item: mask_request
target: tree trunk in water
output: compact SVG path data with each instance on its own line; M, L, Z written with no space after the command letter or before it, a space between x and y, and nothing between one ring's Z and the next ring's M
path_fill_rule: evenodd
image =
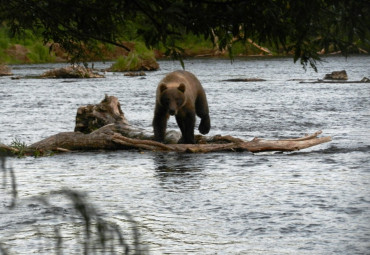
M28 148L32 150L37 150L42 152L49 151L72 151L79 150L86 151L103 149L106 150L125 150L134 149L156 151L165 151L201 153L221 151L248 151L252 152L275 151L295 151L331 141L331 137L317 137L322 131L314 132L316 133L301 138L284 140L268 140L255 138L251 141L246 141L229 136L216 136L204 139L202 141L206 140L207 143L197 144L164 144L149 139L131 138L120 133L122 127L115 124L110 124L90 134L85 134L77 132L68 132L60 133L45 139L30 146Z
M325 137L317 138L321 131L300 138L281 140L268 140L256 138L250 141L245 141L241 139L230 136L223 136L217 135L212 137L208 137L199 135L195 136L197 144L176 144L182 134L175 131L170 131L166 133L165 143L160 143L153 140L153 134L142 129L133 126L127 121L116 97L106 95L102 102L96 105L89 105L80 107L77 111L75 132L62 132L35 143L25 148L26 154L43 153L50 151L57 151L61 152L74 151L109 150L130 150L132 149L154 151L203 153L221 151L247 151L252 152L275 151L295 151L331 141L331 137ZM0 145L0 149L14 153L17 149L4 145Z

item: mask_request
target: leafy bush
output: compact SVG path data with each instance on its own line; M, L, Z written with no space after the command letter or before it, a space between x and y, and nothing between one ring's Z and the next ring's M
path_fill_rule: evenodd
M49 51L48 47L45 46L39 42L35 42L37 43L30 47L30 53L27 54L27 56L31 61L32 63L36 63L53 62L55 59L55 55L49 52Z
M55 62L55 56L49 53L49 50L47 46L43 45L41 33L34 33L29 30L25 30L23 34L15 37L11 37L9 33L9 28L2 26L0 26L0 63L7 63L12 64L21 62L20 60L7 54L6 50L13 46L17 44L21 45L25 47L29 50L27 57L31 63L36 63Z
M0 49L7 49L9 45L10 41L7 35L5 30L4 29L0 29Z
M127 71L154 70L158 69L159 66L156 61L153 51L146 48L144 44L139 42L135 44L135 49L130 52L127 56L120 56L110 69L111 71L120 72Z
M128 56L120 56L115 63L111 66L112 71L126 71L135 69L132 67L134 66L136 67L138 61L137 56L137 54L130 52Z

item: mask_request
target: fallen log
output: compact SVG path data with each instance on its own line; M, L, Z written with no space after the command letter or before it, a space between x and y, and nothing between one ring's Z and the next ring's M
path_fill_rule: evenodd
M63 132L49 137L33 144L22 150L28 155L41 155L53 152L85 151L100 150L129 150L175 152L203 153L221 151L247 151L252 152L275 151L294 151L303 149L331 141L331 137L317 137L323 132L319 131L299 138L278 140L268 140L256 138L250 141L245 141L239 138L228 136L217 135L212 137L208 137L200 135L196 135L196 144L176 144L181 135L180 132L170 131L166 133L165 143L160 143L153 140L153 134L145 130L132 126L125 117L118 101L116 97L106 95L102 102L96 105L89 105L80 107L77 111L75 132ZM10 152L17 152L12 147L0 144L0 149Z
M81 66L75 65L71 65L73 66L61 67L63 68L58 68L44 72L41 76L38 77L42 78L104 78L104 75L102 75L98 73L93 71L92 69Z
M199 153L222 151L247 151L251 152L276 151L294 151L303 149L331 141L331 137L324 137L318 138L317 136L323 132L319 131L315 133L298 139L282 140L268 140L256 138L250 141L244 141L236 138L230 139L228 137L218 136L211 137L206 139L207 143L197 144L165 144L150 140L127 137L115 131L118 127L114 124L109 124L103 128L90 134L85 134L78 132L63 132L47 138L28 147L31 151L36 150L42 153L49 151L56 151L60 152L71 151L111 150L126 150L135 149L139 150L184 152Z
M272 55L272 52L267 48L261 46L254 42L252 39L248 38L247 41L254 46L260 50L264 52L269 55Z
M331 73L327 74L324 76L324 80L348 80L348 76L345 70L341 70L343 71L334 71Z
M298 83L323 83L340 84L349 84L370 83L370 80L367 78L365 77L361 80L354 80L350 81L346 80L322 80L308 81L301 81Z

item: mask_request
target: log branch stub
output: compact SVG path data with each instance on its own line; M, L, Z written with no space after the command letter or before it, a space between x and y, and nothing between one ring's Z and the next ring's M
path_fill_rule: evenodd
M87 134L92 132L108 124L115 123L120 123L125 125L129 124L124 115L117 97L105 95L105 97L99 104L93 105L82 106L78 108L76 118L75 132L81 132Z

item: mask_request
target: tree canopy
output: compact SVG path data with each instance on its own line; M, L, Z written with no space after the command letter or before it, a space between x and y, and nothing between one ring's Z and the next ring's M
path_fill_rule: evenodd
M164 46L167 54L176 57L181 56L181 50L176 43L189 33L204 37L211 40L221 49L231 49L232 42L252 40L258 43L267 44L282 52L294 54L294 61L300 60L303 65L309 64L315 69L315 60L319 59L318 52L322 50L339 50L345 54L362 47L369 48L370 8L368 0L197 0L106 0L102 1L92 0L0 0L0 21L10 27L11 31L14 35L20 34L27 28L41 33L45 41L58 43L78 61L82 61L87 51L98 52L100 42L126 47L121 43L126 40L139 39L143 40L148 47L156 47L160 44Z

